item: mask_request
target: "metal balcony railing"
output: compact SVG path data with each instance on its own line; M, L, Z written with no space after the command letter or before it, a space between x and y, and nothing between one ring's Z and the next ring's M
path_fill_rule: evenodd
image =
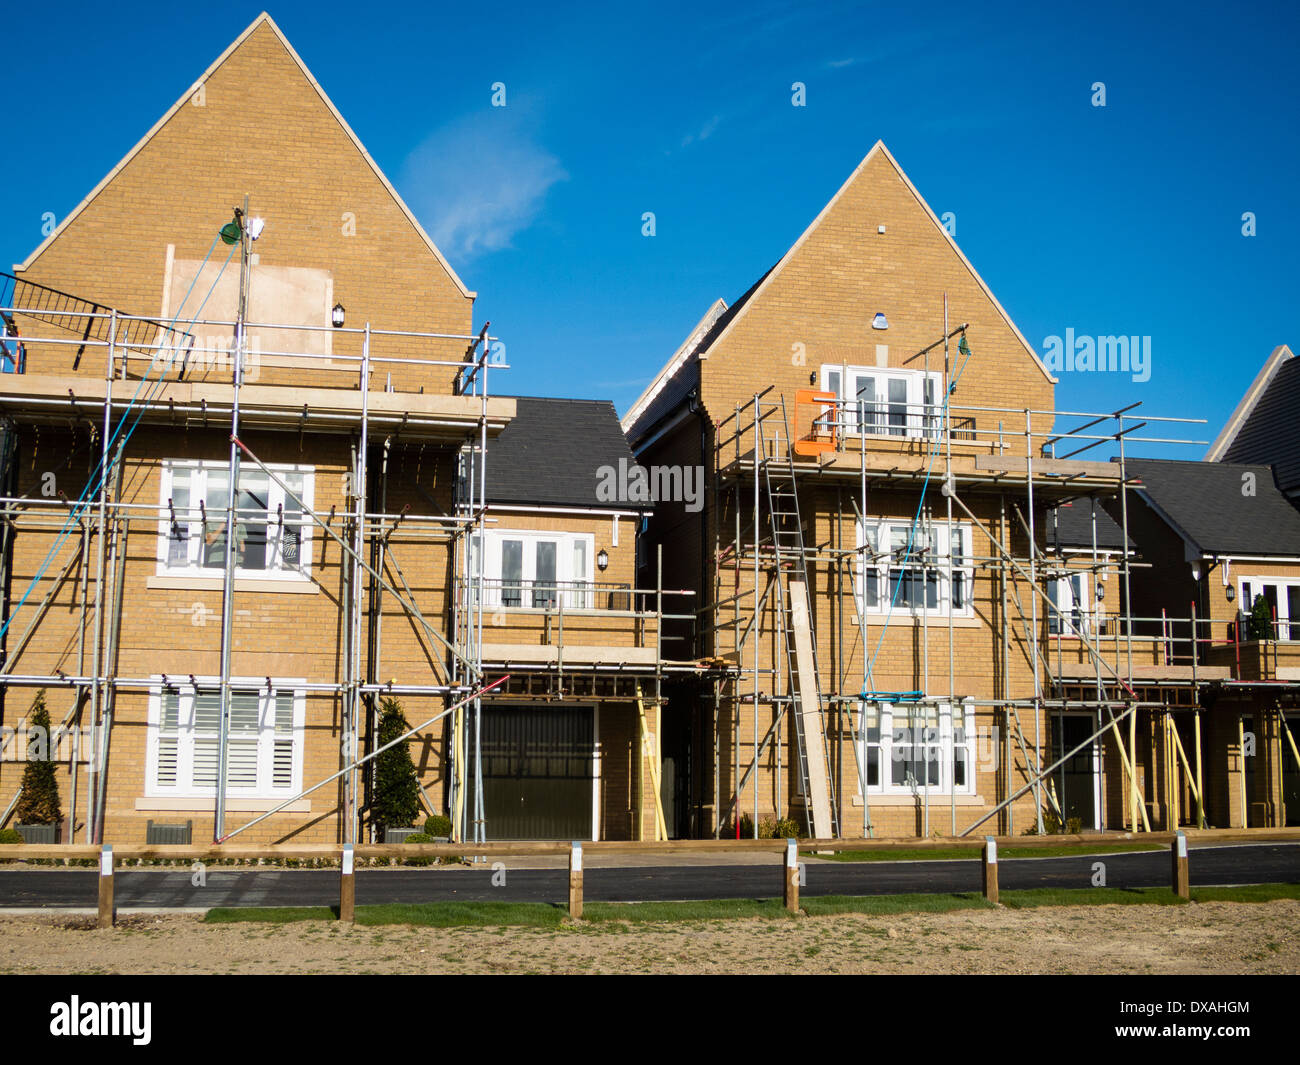
M643 612L654 607L647 600L648 593L636 592L627 583L576 581L484 579L481 583L482 606L486 609L579 610L611 612ZM471 593L468 604L472 607L479 605L479 600Z

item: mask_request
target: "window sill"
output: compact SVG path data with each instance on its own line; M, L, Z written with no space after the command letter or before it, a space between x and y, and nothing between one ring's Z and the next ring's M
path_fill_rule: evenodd
M891 617L885 613L867 612L865 616L869 629L873 624L882 625L889 616L891 623L908 620L918 623L925 622L947 625L948 615L944 613L935 613L927 614L913 613L907 608L896 608ZM975 628L984 626L983 620L977 617L954 613L952 620L953 626L959 628L964 627ZM855 613L849 615L851 625L855 626L859 624L859 616Z
M906 806L913 807L918 803L925 803L925 793L922 789L916 796L910 794L879 794L869 793L868 797L871 807L899 807ZM981 795L957 794L955 804L959 807L983 807L987 803ZM950 793L931 791L929 795L930 806L952 806ZM856 795L851 797L851 805L858 808L862 807L862 796Z
M320 589L314 581L309 579L268 579L235 577L234 590L241 592L288 593L295 594L318 594ZM223 587L223 577L152 575L146 579L146 587L150 589L170 589L208 591L220 591Z
M550 608L532 607L527 608L490 606L485 604L482 609L485 615L491 615L499 612L508 617L540 617L548 615L555 616L561 612L558 606ZM645 616L629 610L611 610L592 608L577 608L565 607L563 611L565 616L600 617L630 617ZM470 606L471 612L476 607Z
M189 812L203 814L212 812L215 801L215 797L174 796L158 797L147 797L135 799L135 810L145 812ZM226 811L239 812L266 812L275 808L283 799L227 798ZM311 811L311 800L301 799L283 808L285 813L305 813Z

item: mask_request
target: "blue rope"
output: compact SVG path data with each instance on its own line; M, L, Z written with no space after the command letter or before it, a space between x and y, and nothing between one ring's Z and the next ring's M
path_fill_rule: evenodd
M0 625L0 638L4 635L47 571L71 532L72 527L89 508L88 496L97 493L110 473L115 460L108 456L114 442L122 431L161 353L161 349L153 357L115 429L111 435L95 471L82 490L49 551L18 602ZM213 241L173 318L166 329L173 331L200 275L210 258L220 236ZM133 434L148 404L164 381L162 375L154 382L144 403L136 414L135 419L122 441L123 448ZM187 326L186 333L197 320L235 251L233 245L207 294Z
M932 472L934 463L939 451L939 441L937 437L930 455L918 505L911 524L902 565L904 572L911 555L916 531ZM872 678L874 666L881 649L903 581L901 578L894 590L881 630L877 645L867 665L866 677L869 682ZM946 418L950 403L950 399L971 357L968 353L958 372L946 390L942 410ZM864 513L864 534L866 517Z

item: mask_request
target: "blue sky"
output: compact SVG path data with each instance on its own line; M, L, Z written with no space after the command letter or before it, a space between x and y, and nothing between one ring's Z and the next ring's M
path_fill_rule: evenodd
M477 314L508 342L511 392L609 398L625 410L716 296L733 301L789 247L879 137L883 139L935 211L956 215L956 239L1033 346L1061 334L1151 336L1152 376L1061 373L1057 407L1106 411L1141 399L1147 413L1207 418L1172 435L1211 439L1275 344L1300 345L1297 190L1300 171L1300 8L1295 3L1130 5L758 3L735 5L474 5L278 3L269 11L479 299ZM42 213L64 217L260 10L260 5L152 5L127 2L112 6L26 5L5 15L6 38L29 46L5 51L9 96L0 257L7 268L39 244ZM807 107L791 107L792 82L807 85ZM493 83L505 83L507 107L491 107ZM1106 83L1106 107L1092 106L1094 82ZM655 212L656 236L642 236L643 212ZM1257 235L1243 236L1243 213L1254 212ZM1199 458L1200 447L1148 452Z

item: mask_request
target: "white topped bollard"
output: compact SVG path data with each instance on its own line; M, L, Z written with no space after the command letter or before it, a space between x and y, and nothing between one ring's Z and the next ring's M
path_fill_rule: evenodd
M355 912L354 845L350 843L344 843L342 852L340 870L340 897L339 918L340 922L355 923Z
M1171 846L1172 874L1172 889L1174 894L1184 899L1190 900L1190 888L1187 841L1185 834L1181 831L1177 831Z
M799 875L797 839L787 838L784 861L784 881L783 898L786 911L797 913L800 907L799 900Z
M106 844L102 846L100 858L98 903L98 928L109 928L114 926L114 862L112 844Z
M982 892L984 897L993 904L997 904L999 900L999 889L997 860L997 842L993 836L986 836L982 854Z
M575 920L581 919L583 910L583 879L582 856L582 842L574 840L571 846L569 861L569 916Z

